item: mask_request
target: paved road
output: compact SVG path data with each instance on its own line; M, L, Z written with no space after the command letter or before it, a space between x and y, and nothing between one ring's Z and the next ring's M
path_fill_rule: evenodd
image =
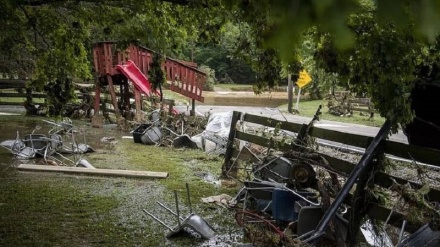
M196 111L199 115L203 115L208 112L214 113L216 112L239 111L255 115L259 115L272 118L279 120L285 120L296 123L309 123L312 118L295 115L288 113L281 113L277 108L259 107L237 106L224 106L204 105L196 106ZM367 136L375 136L380 128L361 125L324 120L314 123L316 127L343 132ZM0 112L20 112L24 111L24 107L6 106L0 106ZM393 135L388 139L399 142L407 143L407 137L401 132ZM175 106L176 109L181 112L190 110L185 106Z
M258 107L236 106L220 106L200 105L196 107L196 114L203 115L208 112L214 113L216 112L239 111L255 115L259 115L280 120L285 120L290 122L299 123L309 123L312 118L304 117L288 113L282 113L276 108ZM380 129L377 127L373 127L355 124L338 122L325 120L321 120L314 124L316 127L343 132L355 134L359 135L370 136L374 137ZM389 137L390 140L405 143L407 143L407 139L405 135L400 131L400 132ZM187 106L175 106L180 112L187 111Z

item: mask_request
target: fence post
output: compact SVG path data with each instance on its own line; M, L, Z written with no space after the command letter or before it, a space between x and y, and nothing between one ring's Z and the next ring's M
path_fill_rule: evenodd
M234 146L234 142L236 131L236 125L241 116L241 114L243 113L234 111L232 116L230 130L227 144L225 154L225 158L224 163L222 168L222 172L221 176L226 178L226 174L230 167L233 153Z

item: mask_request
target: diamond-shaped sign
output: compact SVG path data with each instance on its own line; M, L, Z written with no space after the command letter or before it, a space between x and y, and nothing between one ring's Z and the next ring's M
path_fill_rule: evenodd
M305 86L311 82L312 80L309 74L304 70L302 70L299 75L298 79L296 83L297 84L299 88L301 88Z

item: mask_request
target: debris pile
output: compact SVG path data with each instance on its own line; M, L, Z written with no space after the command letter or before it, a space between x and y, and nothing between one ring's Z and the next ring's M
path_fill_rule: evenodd
M76 131L71 120L65 117L61 122L57 122L46 120L42 120L46 123L49 124L50 128L46 134L40 133L41 126L37 125L33 131L22 138L17 130L16 139L1 141L0 146L8 150L14 157L14 158L28 160L26 159L40 158L46 165L67 166L80 166L88 168L94 168L91 164L81 157L76 157L86 153L94 151L92 147L84 143L79 143L76 139ZM73 158L66 157L65 154L73 155Z
M158 145L171 146L175 148L198 148L203 150L208 153L220 154L224 154L230 128L232 112L218 113L211 114L207 117L191 116L186 116L182 114L177 115L166 121L161 121L159 109L150 113L149 122L138 125L132 132L134 142L149 145Z
M375 173L383 169L384 154L377 150L391 128L388 120L373 140L349 175L338 171L332 167L326 157L316 151L310 133L314 121L318 120L319 108L312 121L301 129L286 152L276 151L266 152L266 157L254 154L250 166L236 161L248 145L243 146L232 164L225 162L227 168L226 175L243 182L243 186L232 201L227 204L237 210L235 220L242 228L248 240L255 246L355 246L361 242L371 246L439 246L440 240L439 222L440 216L435 206L439 203L426 197L430 186L418 187L414 185L404 186L396 183L390 188L382 189L374 185ZM383 203L385 191L389 194L388 205L394 205L384 224L369 215L366 206ZM411 220L412 226L402 218L403 225L392 231L386 231L386 227L390 227L388 220L395 217L403 211L411 216L419 215L419 219ZM398 202L404 202L403 208L397 208ZM417 229L421 222L423 226Z
M440 240L439 223L440 216L432 201L424 201L426 193L416 197L397 183L388 189L392 197L388 205L397 204L396 198L403 198L404 202L421 206L419 223L432 223L415 230L416 223L405 227L405 220L400 228L391 233L378 226L377 221L368 215L365 206L381 202L381 191L375 190L377 186L367 184L374 178L374 174L384 168L384 154L379 151L380 145L390 131L390 121L385 123L349 175L339 171L332 167L326 157L317 151L317 143L312 136L313 124L320 119L320 106L310 123L302 126L298 133L289 136L291 142L286 152L276 151L273 147L265 148L249 143L237 143L229 139L233 116L233 112L210 114L205 127L195 117L197 124L192 123L187 116L177 116L171 121L161 121L160 117L151 118L149 122L138 126L132 131L134 142L150 145L167 145L176 148L198 148L210 153L225 154L229 144L233 143L239 150L233 163L224 167L224 175L243 183L235 197L229 197L222 195L203 198L202 202L211 203L237 210L235 216L236 223L242 227L247 239L255 246L353 246L360 241L358 236L363 236L362 242L374 246L403 246L414 243L418 245L422 243L427 246L437 246ZM171 231L171 235L180 231L182 219L178 217L178 226L173 228L163 224ZM263 135L269 135L271 141L276 140L275 134L279 132L276 126L272 132L263 131ZM287 144L287 139L283 137L282 142ZM392 209L389 217L394 215ZM149 212L144 212L155 218Z

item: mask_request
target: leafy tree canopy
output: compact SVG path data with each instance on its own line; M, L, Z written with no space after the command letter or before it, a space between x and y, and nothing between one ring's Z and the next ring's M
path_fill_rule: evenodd
M328 71L337 73L347 82L351 90L369 95L382 116L392 119L397 123L406 124L412 121L414 114L411 108L411 91L416 83L433 79L432 72L434 65L440 63L439 56L438 43L435 39L430 43L434 25L429 33L427 29L419 30L417 26L417 21L400 20L392 16L385 20L381 12L380 5L376 5L371 2L365 2L360 8L347 19L347 26L353 34L354 44L345 50L337 49L335 37L328 33L318 34L319 40L315 59L321 67ZM411 5L408 4L406 10L410 10ZM398 127L395 123L394 130ZM422 38L421 34L426 34Z
M90 51L92 42L103 40L137 41L168 55L179 54L182 46L189 42L220 44L219 34L225 23L232 22L239 27L240 33L236 46L240 56L253 63L259 85L275 86L280 79L281 66L295 72L307 66L315 66L340 75L356 90L368 92L383 116L395 118L397 122L406 123L411 121L413 114L410 108L408 95L415 82L431 76L433 65L438 63L437 35L440 30L440 2L435 0L413 1L390 0L384 1L362 0L295 1L243 0L93 0L0 0L0 24L2 28L0 35L0 71L32 78L37 88L56 80L64 82L66 78L90 78ZM315 64L302 60L304 53L300 45L304 42L304 35L312 30L317 50Z

